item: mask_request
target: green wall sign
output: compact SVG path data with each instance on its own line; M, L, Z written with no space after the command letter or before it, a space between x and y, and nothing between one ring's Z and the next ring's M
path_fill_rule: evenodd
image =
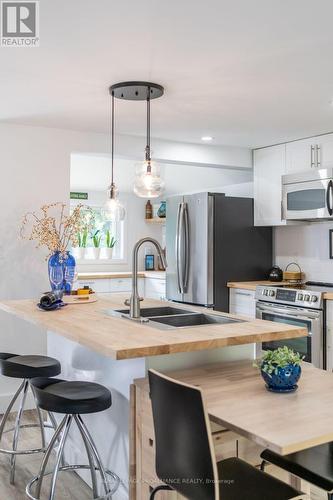
M70 192L70 199L83 200L88 200L88 193L82 192Z

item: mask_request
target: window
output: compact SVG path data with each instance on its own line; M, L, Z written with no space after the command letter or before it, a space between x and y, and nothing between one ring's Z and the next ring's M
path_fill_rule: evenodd
M94 250L94 246L92 237L95 232L99 231L97 235L101 237L100 248L100 255L98 256L98 260L104 260L108 259L107 251L106 236L108 230L110 231L110 235L114 237L116 241L112 254L112 260L116 261L125 259L124 248L124 235L125 231L124 229L125 221L109 221L105 218L103 207L91 206L90 207L94 214L94 227L88 236L86 248L84 256L80 256L80 259L87 261L97 260ZM73 251L75 257L75 248ZM75 206L74 203L71 207Z

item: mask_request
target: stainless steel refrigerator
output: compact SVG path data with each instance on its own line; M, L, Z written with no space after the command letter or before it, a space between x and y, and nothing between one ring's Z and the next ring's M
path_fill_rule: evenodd
M226 312L229 310L229 296L226 284L230 281L260 280L265 279L272 264L272 228L253 226L253 199L247 198L228 197L220 193L200 193L191 195L174 196L167 199L166 240L167 263L166 280L167 299L179 302L202 305Z

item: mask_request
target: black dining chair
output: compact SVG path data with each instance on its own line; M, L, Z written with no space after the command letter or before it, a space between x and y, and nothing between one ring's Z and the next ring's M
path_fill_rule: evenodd
M204 405L202 392L199 388L175 380L153 370L149 370L149 381L155 433L156 451L156 472L161 484L155 487L151 493L150 500L154 500L157 493L163 490L175 491L191 500L281 500L306 498L307 497L289 485L267 474L238 458L227 458L217 463L212 440L209 419Z
M261 457L263 461L260 469L264 470L266 463L270 463L310 483L327 492L328 500L333 500L333 442L322 444L302 451L282 456L267 449L262 452Z

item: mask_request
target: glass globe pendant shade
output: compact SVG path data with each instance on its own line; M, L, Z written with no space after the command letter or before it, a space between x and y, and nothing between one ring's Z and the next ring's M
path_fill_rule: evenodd
M157 163L150 160L146 160L143 162L141 162L136 165L135 173L134 188L134 192L137 196L145 198L156 198L162 195L164 190L164 182L161 177L160 172L160 167Z
M119 201L118 196L118 192L116 186L113 184L110 188L109 197L105 204L104 209L104 216L106 220L113 221L120 221L124 220L125 216L125 209L121 202Z

